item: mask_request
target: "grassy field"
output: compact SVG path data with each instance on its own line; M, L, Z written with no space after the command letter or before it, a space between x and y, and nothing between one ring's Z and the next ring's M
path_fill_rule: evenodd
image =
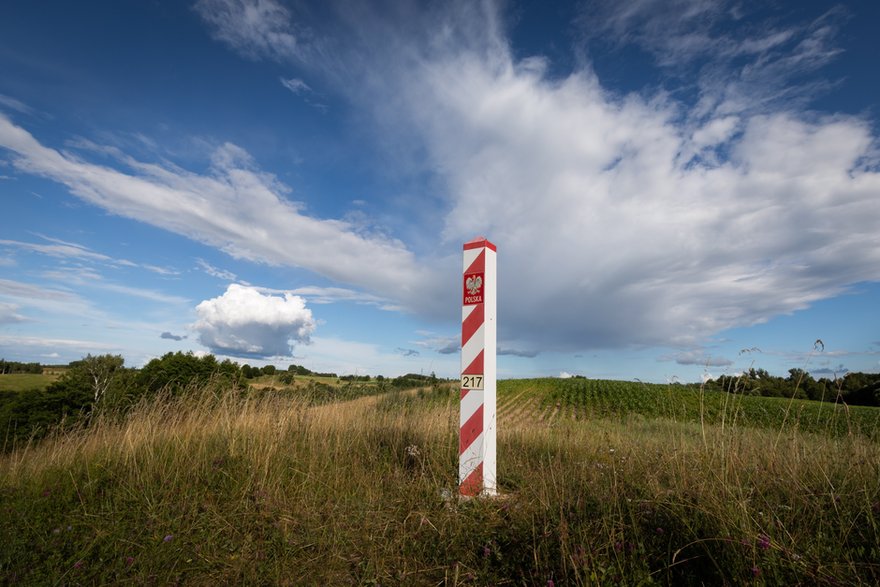
M5 391L12 391L17 392L38 389L44 389L60 376L60 371L51 373L35 374L0 374L0 392Z
M124 418L99 417L88 427L0 457L0 580L5 584L172 584L553 585L744 584L875 585L880 583L880 449L869 433L838 434L836 425L803 432L791 425L744 424L733 406L723 420L681 412L663 413L572 407L586 405L560 381L503 382L499 387L499 499L456 500L458 391L449 387L362 397L351 401L315 405L280 394L197 396L144 403Z

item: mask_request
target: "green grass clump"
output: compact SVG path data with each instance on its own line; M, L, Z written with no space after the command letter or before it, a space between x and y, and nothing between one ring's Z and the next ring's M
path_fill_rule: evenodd
M492 585L719 584L879 584L880 580L880 456L876 443L858 434L846 437L681 421L643 416L562 418L549 422L521 415L527 408L541 414L528 384L499 398L499 498L456 500L458 390L439 387L318 405L278 395L204 394L144 401L124 418L101 417L86 427L0 457L0 580L5 584L319 584Z

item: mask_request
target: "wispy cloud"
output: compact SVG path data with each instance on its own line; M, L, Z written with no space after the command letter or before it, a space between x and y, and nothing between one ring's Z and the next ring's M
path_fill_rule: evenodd
M198 267L209 275L225 281L237 281L237 276L233 272L215 267L206 261L200 258L196 260Z
M304 93L309 93L313 90L302 80L297 78L286 79L282 77L280 80L283 86L296 95L300 95Z
M6 95L0 94L0 108L7 108L23 114L30 114L34 111L29 106L18 100Z
M175 167L131 161L132 174L86 162L42 145L26 131L0 114L0 145L14 153L13 163L19 170L47 177L64 184L76 195L113 213L146 222L222 249L234 257L261 263L304 267L332 279L367 289L410 304L426 299L432 300L430 272L397 240L356 235L344 221L315 219L305 215L285 197L291 190L272 175L261 171L247 153L235 145L227 144L214 151L212 171L206 175L197 175ZM43 247L45 251L59 250L64 254L89 255L88 250L71 250L60 245L55 249Z
M306 104L323 112L328 111L328 106L322 102L316 101L314 91L302 80L298 78L285 79L280 77L281 84L293 93L301 98Z
M408 349L399 347L394 351L404 357L416 357L420 355L419 351L412 349Z
M0 302L0 325L18 323L27 321L28 319L18 313L20 307L15 304Z
M757 111L763 112L781 105L791 106L793 101L803 103L832 86L834 82L805 76L818 70L840 55L842 51L835 42L841 25L848 17L846 10L838 6L813 19L798 23L788 19L783 23L771 5L745 5L734 0L650 0L622 3L611 0L594 0L584 4L580 30L588 42L619 47L636 46L654 57L655 63L674 79L696 77L701 100L691 115L719 115Z
M132 297L135 297L164 304L180 305L187 304L190 300L180 296L170 295L153 289L137 287L108 281L98 272L81 268L73 269L60 269L41 272L44 278L53 280L68 286L77 286L81 288L88 288L106 291Z
M187 335L175 335L172 333L167 331L161 332L160 338L169 340L180 341L187 339Z
M113 262L114 260L109 256L94 252L85 247L71 243L57 242L50 244L29 243L20 241L4 239L0 239L0 245L42 254L58 258L69 258L105 262Z
M147 264L143 264L142 267L156 274L168 277L176 276L181 275L181 272L175 269L171 268Z
M254 59L266 57L277 60L287 60L293 55L299 55L302 51L295 25L292 21L290 11L275 0L250 1L246 0L199 0L195 5L195 9L210 26L214 38L229 44L242 54Z
M20 352L21 349L65 349L71 351L81 352L98 351L114 351L120 347L100 342L77 339L48 338L33 336L22 336L0 335L0 349L5 348L16 348L16 352Z

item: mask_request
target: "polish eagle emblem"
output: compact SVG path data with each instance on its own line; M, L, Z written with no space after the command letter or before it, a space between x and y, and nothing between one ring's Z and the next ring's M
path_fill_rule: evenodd
M465 285L470 295L476 295L479 291L482 286L483 281L481 276L477 275L477 276L468 277L465 282Z

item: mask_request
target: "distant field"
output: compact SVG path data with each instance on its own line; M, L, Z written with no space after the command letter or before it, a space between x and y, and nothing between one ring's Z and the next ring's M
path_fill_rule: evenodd
M61 375L59 370L57 374L48 374L44 372L44 374L4 374L0 375L0 391L23 391L37 389L44 389Z
M533 419L551 424L558 421L603 418L621 419L635 416L647 419L660 418L681 422L769 429L795 429L802 432L823 433L835 436L857 433L876 440L880 439L880 409L805 400L794 400L714 392L701 392L698 388L680 385L666 385L621 381L573 379L502 380L498 385L498 407L500 423L515 423L524 419Z

